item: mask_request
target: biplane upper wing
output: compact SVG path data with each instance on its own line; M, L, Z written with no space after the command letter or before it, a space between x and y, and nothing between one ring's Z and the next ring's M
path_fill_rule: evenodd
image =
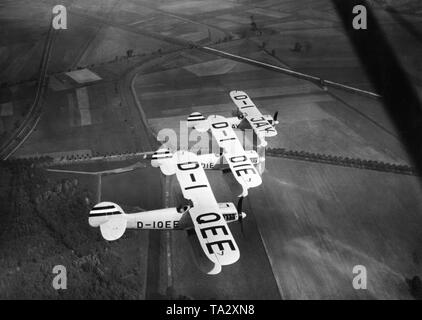
M197 236L201 246L208 259L214 263L214 268L208 274L218 274L221 270L221 266L235 263L239 259L240 255L238 247L229 229L225 220L220 212L219 206L215 198L207 178L204 170L199 162L197 155L186 151L178 151L172 157L176 175L182 190L184 198L192 201L193 205L189 211L194 227ZM168 170L169 173L174 170Z
M273 125L269 123L249 97L245 92L241 91L231 91L230 96L237 107L259 137L272 137L277 135L277 132Z
M249 188L259 186L263 180L250 160L242 145L227 119L222 116L216 115L212 115L207 118L212 134L220 147L224 150L223 154L234 176L243 189L242 195L246 196Z

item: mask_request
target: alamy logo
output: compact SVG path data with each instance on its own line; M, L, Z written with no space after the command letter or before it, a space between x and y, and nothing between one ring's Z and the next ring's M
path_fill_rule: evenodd
M61 5L57 5L53 7L52 12L55 15L52 21L52 25L54 29L58 30L59 29L67 29L67 11L65 6Z
M157 139L162 145L167 147L172 150L188 150L194 153L208 154L212 153L217 154L221 153L220 147L215 139L210 139L210 136L208 132L200 132L196 130L192 130L189 132L187 121L180 121L180 126L178 132L171 128L165 128L160 130L157 135ZM257 139L253 129L245 129L236 131L235 133L240 143L245 151L253 150ZM227 153L234 153L238 150L226 150Z
M363 290L367 289L367 271L365 266L361 265L357 265L353 267L353 274L355 275L353 279L353 288L357 290Z
M353 13L357 15L353 18L353 20L352 25L355 30L365 29L366 31L367 27L367 10L365 6L361 5L355 5L353 9Z
M57 274L54 278L52 282L52 285L55 290L62 290L67 289L67 271L65 266L61 265L57 265L53 267L53 271L51 271L55 274Z

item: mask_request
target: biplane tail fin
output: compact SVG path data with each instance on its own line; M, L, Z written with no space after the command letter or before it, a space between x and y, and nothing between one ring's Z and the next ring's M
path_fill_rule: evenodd
M190 128L193 128L200 132L206 132L209 128L209 124L207 119L199 112L194 112L189 115L187 120L189 129Z
M110 202L100 202L92 208L89 214L89 222L90 226L95 227L99 227L103 238L109 241L113 241L119 239L123 235L125 231L127 226L127 222L126 215L123 210L120 206L114 203Z
M161 170L163 174L168 175L173 175L175 172L175 167L173 157L173 153L167 148L161 148L158 150L152 155L151 164L153 167L160 167Z

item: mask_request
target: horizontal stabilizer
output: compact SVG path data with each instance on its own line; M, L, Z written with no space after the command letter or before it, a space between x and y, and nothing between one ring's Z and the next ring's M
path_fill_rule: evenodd
M116 216L107 221L107 222L100 225L101 235L102 233L103 238L109 241L113 241L119 239L124 233L126 229L127 225L127 220L125 216Z

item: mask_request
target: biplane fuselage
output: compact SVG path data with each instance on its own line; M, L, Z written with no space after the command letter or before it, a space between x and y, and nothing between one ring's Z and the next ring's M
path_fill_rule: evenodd
M123 215L126 221L126 229L140 229L163 230L185 230L192 229L194 226L188 214L190 208L188 205L178 208L174 207L147 211L129 213L124 211L121 207L114 203L110 202L100 202L91 209L89 222L92 227L97 227L108 220L110 217L118 215ZM239 217L237 209L233 203L229 202L225 202L223 203L218 203L219 212L227 223L238 221ZM242 218L246 217L246 213L242 213Z
M127 223L127 229L141 229L164 230L183 230L192 229L194 226L189 216L188 218L188 207L180 208L173 207L171 208L167 208L142 212L130 213L126 213ZM219 203L220 212L227 223L233 222L238 220L238 215L237 210L233 203Z

